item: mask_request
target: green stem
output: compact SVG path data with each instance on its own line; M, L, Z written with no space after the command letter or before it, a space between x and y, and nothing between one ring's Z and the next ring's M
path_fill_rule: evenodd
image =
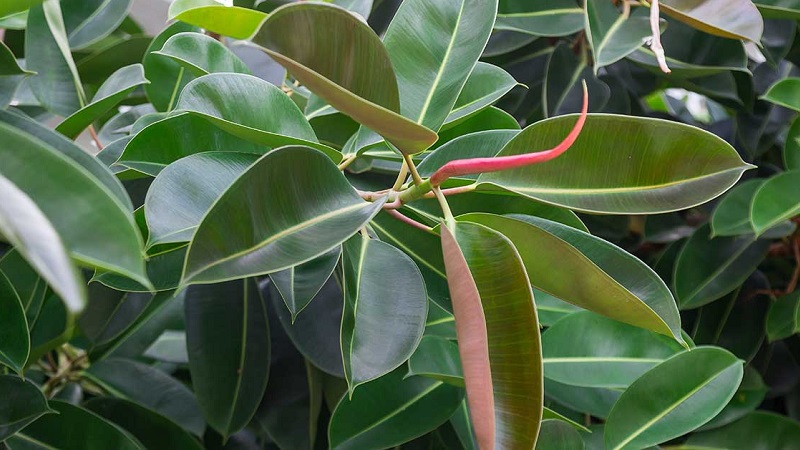
M405 162L412 176L412 179L415 185L419 185L423 183L423 181L418 172L411 156L404 153L403 156Z
M351 163L357 159L358 155L357 153L345 157L345 159L337 166L340 171L345 170Z
M184 68L182 66L179 71L177 80L172 92L170 100L168 105L167 112L171 112L175 103L175 102L183 76L184 72Z
M441 208L445 219L445 223L447 227L454 232L455 230L455 219L447 201L444 195L439 187L435 187L432 189Z

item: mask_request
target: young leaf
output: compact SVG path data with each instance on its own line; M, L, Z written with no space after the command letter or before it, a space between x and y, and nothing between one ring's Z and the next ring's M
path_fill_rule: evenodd
M288 4L273 11L253 39L253 43L286 68L298 81L333 107L384 137L402 152L408 154L418 153L430 147L437 139L436 133L425 127L400 115L400 101L396 77L388 54L377 35L366 24L346 10L329 4L300 2ZM292 38L297 32L307 37L303 41Z
M424 329L428 305L424 281L420 272L409 256L389 244L361 235L357 235L344 242L342 258L344 305L341 330L341 343L346 377L351 397L357 386L387 374L405 362L412 354L419 343Z
M774 341L790 337L795 334L800 333L800 292L795 292L779 297L770 307L767 317L767 335L770 341Z
M400 112L406 117L432 130L438 130L445 121L483 50L491 32L497 9L497 0L452 0L432 2L425 0L407 0L402 3L386 32L383 41L395 72L400 93ZM420 79L419 73L427 73L426 77Z
M177 62L154 53L162 48L165 43L171 36L184 32L200 32L199 28L180 22L175 22L166 28L151 41L145 52L142 62L145 72L145 77L152 82L144 86L147 97L157 111L171 111L181 89L195 77L189 73Z
M48 406L47 400L38 387L29 380L25 380L12 375L0 375L0 398L4 398L0 405L0 443L41 416L53 412Z
M604 431L606 448L616 450L648 447L683 435L699 427L717 415L730 400L741 382L743 375L742 361L727 351L716 347L699 347L692 350L681 353L656 366L638 379L622 394L609 415Z
M264 156L248 169L223 193L201 222L189 247L183 280L183 284L216 282L275 272L303 263L336 247L365 225L382 207L383 201L368 203L362 200L331 160L318 151L304 147L283 147ZM292 186L289 191L269 189L273 186Z
M252 36L267 17L267 14L257 10L233 6L226 6L213 0L177 0L170 5L168 15L170 20L175 19L204 29L212 32L238 39L247 39Z
M213 73L232 73L251 74L250 70L242 60L222 43L211 37L203 34L191 32L184 32L172 36L166 41L161 49L153 53L173 60L197 77Z
M251 278L206 286L193 286L188 289L185 304L187 345L193 388L201 408L209 425L225 437L242 429L252 418L265 391L269 370L270 343L266 305L255 282Z
M769 178L756 191L751 203L751 219L756 235L760 235L768 229L800 214L800 175L800 170L785 172Z
M457 222L454 230L441 226L443 253L452 300L468 402L476 438L480 448L534 447L542 413L543 395L540 336L530 283L522 261L511 241L499 233L484 226L469 222Z

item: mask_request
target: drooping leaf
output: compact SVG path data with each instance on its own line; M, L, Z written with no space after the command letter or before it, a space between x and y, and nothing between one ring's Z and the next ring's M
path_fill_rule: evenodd
M143 66L136 64L119 69L111 75L98 90L91 102L68 117L56 127L57 131L72 139L76 137L87 127L98 118L109 111L118 104L132 91L138 87L148 83L144 76Z
M86 403L86 408L125 430L135 437L146 449L161 450L199 450L203 448L197 440L175 423L153 411L129 400L110 398L95 398Z
M83 279L69 258L69 254L57 232L51 223L33 201L6 178L0 175L0 191L3 201L0 205L0 234L17 249L19 253L60 296L72 313L82 311L86 301L86 294ZM19 371L27 358L29 343L24 311L21 324L15 314L17 306L21 303L12 287L2 295L4 306L6 325L1 327L9 334L8 344L15 346L25 346L23 359L18 351L17 358L6 360L7 364L12 361L17 361L11 366ZM25 331L24 335L16 334L18 325L24 325Z
M5 144L0 151L0 174L13 183L30 198L50 221L73 258L84 264L115 272L133 279L146 286L151 285L145 276L141 237L128 208L105 186L77 164L46 143L4 123L0 123L0 138ZM38 162L35 166L29 163L32 159ZM40 176L44 170L49 176Z
M329 428L329 445L334 450L356 449L361 450L391 448L430 432L449 419L463 399L463 390L442 382L423 377L412 377L403 379L405 370L400 368L390 373L364 385L354 393L352 400L344 396L333 411Z
M8 441L12 449L18 445L22 448L32 442L39 449L56 448L62 450L101 450L111 448L122 450L141 450L145 448L140 442L121 429L97 415L81 407L59 400L50 400L49 405L58 414L48 414L41 417ZM62 430L69 430L68 434Z
M154 38L147 48L142 61L145 71L145 77L152 82L144 86L147 97L157 111L168 111L172 110L180 92L185 85L195 77L187 71L178 63L168 58L152 53L161 49L169 38L174 35L185 32L200 31L200 29L182 22L175 22L167 27Z
M342 317L341 342L345 373L351 397L357 386L387 374L405 362L412 354L419 343L424 329L428 305L424 281L419 270L409 256L389 244L363 236L357 235L344 242L342 249L344 308ZM391 273L392 277L386 278L385 273Z
M646 39L652 35L649 18L643 8L637 8L633 14L626 15L619 12L612 2L592 1L586 3L585 9L589 41L592 48L595 61L595 73L601 67L609 65L623 58L641 46Z
M293 322L299 313L314 299L331 276L340 259L342 251L339 246L330 251L305 263L271 274L269 276L291 314Z
M668 288L654 272L633 256L612 244L581 231L543 219L527 216L506 217L484 214L469 214L461 217L465 220L480 223L499 232L512 241L519 251L534 287L569 302L607 317L647 329L683 341L680 332L680 319L675 302ZM619 308L620 300L625 298L626 308Z
M170 5L168 15L170 20L175 19L204 29L212 32L238 39L248 39L254 34L267 17L267 14L257 10L233 6L226 6L213 0L177 0Z
M433 2L425 0L409 0L402 3L386 32L383 41L395 72L400 93L400 112L413 121L435 131L439 129L450 113L487 42L493 26L497 7L497 0L453 0ZM427 77L421 78L419 73L426 73Z
M0 396L3 400L0 404L0 443L4 440L40 417L45 414L52 412L45 397L38 387L29 380L25 380L11 375L0 375Z
M795 292L779 297L771 306L767 318L767 335L770 341L775 341L781 339L787 338L795 334L800 333L800 292Z
M500 0L498 13L495 28L501 30L510 30L540 36L566 36L583 29L584 23L583 10L570 0L551 0L532 2L524 0Z
M254 279L245 279L210 285L189 287L185 302L187 346L193 389L206 419L210 426L226 437L242 429L254 415L266 388L269 371L270 342L266 306Z
M70 51L60 6L58 0L47 0L41 5L33 6L29 12L25 44L26 68L37 73L28 80L31 89L42 106L56 114L67 117L79 109L85 104L85 96L77 70Z
M752 274L767 254L769 241L755 239L752 235L710 238L710 227L707 225L697 229L684 246L676 262L673 283L675 293L681 309L690 309L712 302L730 292Z
M743 377L742 362L726 350L715 347L699 347L692 350L681 353L656 366L638 379L622 394L609 415L604 431L606 448L617 450L625 448L642 448L664 442L698 428L718 414L733 396Z
M437 137L433 131L400 115L400 101L396 77L388 54L377 35L363 22L346 10L332 5L300 2L288 4L273 11L253 38L253 42L287 69L298 81L333 107L386 138L403 153L412 154L426 149L436 141ZM291 37L298 33L307 37L303 41Z
M443 125L444 128L452 127L459 122L470 117L486 107L495 103L518 84L512 76L500 67L479 61L472 70L454 104Z
M800 192L797 188L800 184L800 170L794 170L785 172L769 178L756 191L751 204L751 219L753 228L757 235L760 235L770 228L779 224L800 214Z
M222 43L211 37L203 34L190 32L184 32L173 35L166 41L161 49L153 53L173 60L197 77L212 73L221 73L225 72L232 73L251 74L250 70L245 63Z
M714 135L690 126L648 118L608 115L590 115L576 143L561 156L545 163L499 172L482 174L478 179L478 190L496 190L499 186L544 202L584 211L621 214L666 212L688 208L712 199L733 185L750 165L744 163L729 144ZM558 117L537 123L527 128L505 146L497 156L515 155L550 148L559 143L574 124L574 117Z
M75 49L85 48L101 40L111 34L125 19L132 5L133 0L91 0L82 2L68 1L62 4L65 25L70 48Z
M530 283L522 261L511 241L499 233L475 222L456 222L454 231L441 226L443 253L452 300L468 402L477 441L480 448L530 448L535 444L542 412L543 396L540 335Z
M626 388L640 376L658 364L682 350L681 346L669 339L651 332L608 319L590 312L579 312L570 315L557 322L542 335L544 376L564 384L589 387Z
M700 433L693 433L689 438L686 444L700 448L723 448L733 450L742 450L760 448L773 450L789 450L800 437L800 425L797 421L771 412L757 411L746 416L742 419L720 428Z
M110 358L93 364L83 375L99 386L111 396L127 400L148 408L167 418L197 436L202 436L205 425L197 400L189 389L180 382L158 369L132 360L119 358Z
M206 152L188 156L169 165L161 171L152 183L145 199L144 209L149 231L148 246L167 243L188 242L204 216L221 194L251 165L258 159L258 155L246 153L230 152Z
M243 173L217 201L200 224L189 247L183 283L214 282L276 272L307 261L326 252L340 244L368 222L379 210L383 202L368 203L362 200L329 158L317 151L306 147L283 147L264 156ZM273 186L292 186L291 191L269 189Z
M660 5L663 12L707 33L733 39L749 40L753 42L760 42L764 24L760 14L751 0L719 0L715 1L701 0L661 0Z

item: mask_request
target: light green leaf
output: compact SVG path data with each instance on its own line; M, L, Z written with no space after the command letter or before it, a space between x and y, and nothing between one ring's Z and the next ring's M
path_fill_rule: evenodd
M718 299L733 290L752 274L765 257L769 247L769 240L757 240L751 235L727 237L710 238L710 227L706 225L697 229L687 242L681 251L675 264L673 283L675 293L681 309L689 309L698 307Z
M307 262L282 271L271 273L269 276L290 312L294 321L299 313L311 302L331 276L340 258L342 252L339 246L318 257Z
M585 10L586 16L587 36L592 47L595 64L595 74L600 67L606 66L618 61L642 46L645 40L652 35L650 28L649 18L646 11L642 8L637 8L632 15L620 14L615 5L611 2L597 1L588 1Z
M208 424L225 437L242 429L254 415L266 388L270 361L270 342L266 305L254 280L247 279L205 286L192 286L188 289L185 302L187 346L193 388Z
M767 179L756 191L751 204L751 222L756 234L760 235L768 229L800 214L800 170L793 170L776 175Z
M774 341L790 337L795 334L800 333L800 292L794 292L777 298L770 308L767 317L767 335L770 341Z
M586 311L572 314L557 322L544 333L542 339L544 373L546 377L565 384L589 387L626 388L640 376L656 365L684 349L674 341L646 330L630 326Z
M58 0L47 0L40 6L33 6L29 12L25 44L26 68L37 73L29 79L31 89L43 107L54 113L65 117L70 115L84 106L86 97L68 44L66 31Z
M144 77L143 65L136 64L119 69L108 78L98 90L90 103L68 117L56 127L57 131L70 138L74 139L87 127L98 118L112 109L122 101L135 89L140 86L149 83Z
M548 0L532 2L525 0L500 0L499 7L495 29L502 30L509 30L539 36L565 36L570 35L584 28L583 10L570 0Z
M421 339L425 325L428 305L424 281L419 270L409 256L389 244L359 234L343 242L342 254L344 306L341 329L341 344L345 373L351 397L356 387L386 374L397 368L411 356Z
M42 2L42 0L8 0L3 2L0 6L0 17L4 17L12 14L24 11Z
M743 362L727 351L716 347L699 347L675 356L656 366L637 380L622 394L609 415L604 431L606 448L615 450L626 449L638 449L664 442L692 431L716 416L732 398L743 377Z
M760 42L764 27L763 20L759 12L751 0L662 0L660 3L661 9L664 13L671 16L707 33L731 39L738 39L749 40L756 43Z
M776 104L796 111L800 111L800 78L784 78L779 80L768 88L767 92L763 95L763 99Z
M183 284L216 282L279 271L307 261L326 252L340 244L366 224L381 208L383 201L368 203L362 200L330 159L318 151L304 147L285 147L266 154L240 176L217 201L201 222L189 247L183 280ZM291 190L269 189L274 186L291 186Z
M408 362L409 371L407 377L418 375L429 377L460 387L464 386L462 367L457 344L453 341L440 336L425 334Z
M223 44L210 36L194 32L184 32L173 35L166 41L161 49L153 53L173 60L197 77L212 73L228 72L232 73L251 74L250 70L244 62Z
M712 237L721 236L734 236L750 234L754 232L751 222L750 212L753 198L758 190L766 180L762 179L749 179L738 184L725 194L717 204L712 215L710 224Z
M283 66L302 84L334 108L381 135L404 153L411 154L425 150L437 140L436 133L425 127L400 115L400 101L396 77L388 54L377 35L366 24L346 10L333 5L300 2L288 4L273 11L252 40L255 44ZM306 37L302 41L292 38L298 33Z
M84 281L70 260L67 249L52 224L33 201L26 194L4 177L0 175L0 190L3 200L0 204L0 232L4 237L53 289L63 300L71 312L76 313L82 310L86 302L86 293ZM3 296L7 306L1 309L7 313L8 322L2 329L14 336L19 323L15 318L15 309L13 302L20 303L15 290L11 288ZM15 358L16 364L12 365L18 372L27 358L29 344L24 312L22 316L25 333L7 341L14 346L24 345L25 358Z
M176 0L170 5L168 16L170 20L178 20L204 29L212 32L238 39L247 39L252 36L267 17L267 14L257 10L233 6L225 6L213 0Z
M162 48L170 37L179 33L188 32L197 32L201 29L182 22L175 22L166 28L154 38L147 48L144 56L141 60L145 70L145 77L152 82L144 86L145 92L156 111L168 111L172 110L178 95L186 84L195 77L186 70L177 62L154 53Z
M485 226L466 221L458 221L452 231L446 227L441 227L443 253L452 300L469 408L477 442L480 448L529 448L534 446L538 434L543 404L541 349L538 323L529 279L519 254L509 239Z
M133 279L146 286L151 286L145 274L141 237L128 208L101 183L84 169L49 145L4 123L0 123L0 139L5 144L0 150L0 175L5 176L29 197L50 221L74 259L86 265L115 272ZM37 165L30 165L31 160L37 161ZM80 306L72 305L71 308L79 310ZM46 173L46 178L40 175Z
M345 395L333 411L328 432L330 448L334 450L362 450L390 448L399 445L430 432L449 419L463 399L463 390L442 382L423 377L412 377L403 379L405 371L401 368L385 376L364 385L350 399Z
M544 202L584 211L619 214L641 214L666 212L688 208L712 199L731 187L750 166L743 161L729 144L715 135L687 125L649 118L596 114L589 117L575 144L561 156L545 163L499 172L482 174L478 179L480 190L498 190L498 186ZM574 124L575 118L567 116L541 121L527 128L508 143L497 156L517 155L550 148L562 141Z
M0 398L4 398L0 405L0 443L43 415L53 412L48 406L46 398L37 386L28 380L9 375L0 375Z
M451 111L487 42L493 26L497 7L497 0L451 0L432 2L425 0L409 0L402 3L387 30L383 40L396 75L399 90L402 94L400 98L400 112L415 122L435 131L439 129ZM426 77L420 77L420 73L426 73Z
M680 332L680 319L674 299L665 284L650 268L630 254L612 244L582 231L543 219L530 216L505 217L486 214L467 214L460 219L483 224L499 232L512 241L519 251L533 286L561 299L610 318L672 337L679 342L683 342ZM618 307L623 298L627 308Z
M513 88L519 85L511 75L500 67L479 61L472 70L444 123L443 128L449 128L477 113L484 108L493 104L501 98Z

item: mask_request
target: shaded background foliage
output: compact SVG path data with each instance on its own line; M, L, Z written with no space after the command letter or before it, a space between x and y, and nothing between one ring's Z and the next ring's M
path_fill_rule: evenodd
M728 404L707 404L710 421L689 435L652 432L647 438L666 447L791 448L800 438L800 296L796 290L800 258L795 222L800 208L800 124L793 123L800 103L798 20L800 3L762 0L740 15L720 17L718 12L747 2L705 0L710 12L689 22L668 9L679 2L663 1L662 37L672 74L663 74L643 41L649 34L646 6L633 6L630 18L621 17L619 2L554 0L539 2L502 1L493 33L474 73L485 70L484 94L495 106L442 119L455 125L439 133L437 147L461 135L491 130L514 130L552 117L581 111L581 80L588 82L590 111L667 119L707 130L730 143L744 161L755 165L730 192L705 205L661 215L578 215L590 231L647 262L667 284L679 306L685 338L697 346L714 345L729 350L727 355L702 349L685 352L672 340L599 316L536 291L543 346L546 406L540 437L541 448L602 448L638 420L626 388L650 402L659 382L671 386L705 376L736 379L737 358L745 362L742 383ZM209 285L194 285L174 298L187 248L170 234L182 226L166 222L160 235L142 208L126 226L142 229L146 243L127 242L128 248L148 247L146 277L131 264L126 271L95 273L88 289L88 306L73 324L68 298L81 294L48 285L11 249L0 259L0 299L20 298L30 337L30 356L5 352L0 362L17 372L28 362L27 381L4 375L0 398L21 398L28 405L17 425L0 425L0 437L8 448L36 448L33 439L63 448L87 448L63 441L58 429L69 426L113 448L381 448L404 442L402 448L474 448L451 314L430 301L424 336L406 365L370 373L355 373L339 348L342 318L353 305L343 298L338 247L309 271L325 275L304 292L287 285L286 273ZM294 89L283 68L257 51L222 40L241 60L221 49L214 68L178 68L180 34L201 29L178 21L153 38L126 14L132 2L62 0L61 8L73 65L54 42L43 9L1 19L5 44L19 64L6 64L0 74L0 103L11 106L0 114L0 122L23 128L18 111L72 138L93 123L102 151L97 155L125 184L118 200L139 209L150 191L175 189L148 176L180 168L165 161L136 159L136 141L171 149L170 134L179 128L148 127L172 107L194 111L191 80L211 71L251 74L289 91L311 125L308 130L282 129L269 145L297 144L282 138L310 141L315 132L321 144L340 150L365 150L346 174L355 186L391 185L400 159L379 142L352 140L360 125L303 89ZM362 15L379 35L384 34L401 1L334 1ZM197 133L186 148L211 139L203 114L186 114L174 125ZM375 220L375 234L391 243L394 222L380 214ZM371 258L402 262L389 246L374 240ZM254 149L253 137L238 132L225 135L226 145ZM590 356L608 356L608 348L632 363L605 368ZM288 1L237 2L237 6L269 12ZM220 178L206 209L240 172ZM253 101L290 101L276 88ZM369 433L372 419L388 416L398 419ZM346 241L344 261L359 248L359 241ZM85 131L78 140L93 152L99 150ZM96 239L115 239L114 230L97 230ZM10 305L1 305L6 323L15 323ZM247 167L256 159L243 154L234 166ZM706 367L710 373L686 374L686 367ZM559 366L559 358L578 357L578 364ZM249 330L262 330L247 337L247 352L240 337ZM233 377L227 367L247 368ZM46 132L27 129L44 141ZM432 301L430 277L422 268ZM420 277L411 267L403 276Z

